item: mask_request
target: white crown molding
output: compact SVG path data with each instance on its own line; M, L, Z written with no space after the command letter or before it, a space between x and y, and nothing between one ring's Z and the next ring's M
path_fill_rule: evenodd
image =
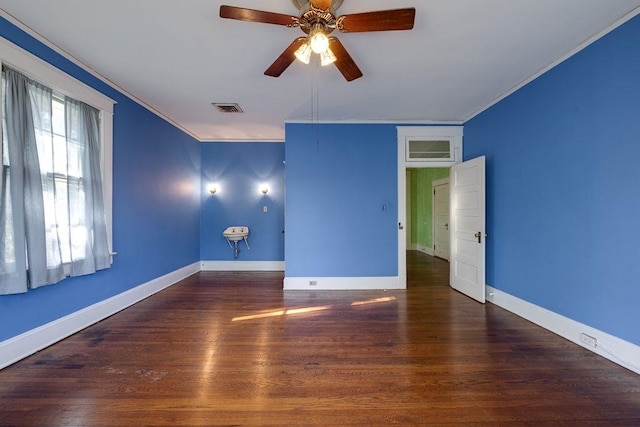
M25 24L4 10L0 8L0 16L6 19L17 27L77 66L81 68L90 74L124 95L143 107L169 123L198 141L201 142L200 137L184 127L171 118L163 114L151 106L112 81L69 53L65 50L49 40L42 35Z
M232 142L237 143L284 143L286 139L252 139L246 138L238 139L230 138L208 139L203 139L198 142L205 143L228 143Z
M419 119L409 120L404 119L400 120L372 119L329 119L325 120L309 119L299 119L291 118L289 119L285 119L285 124L297 124L295 123L304 124L380 124L411 125L431 125L454 126L464 125L464 121Z
M600 32L591 37L550 64L501 95L468 116L468 117L462 121L465 123L487 110L509 96L566 60L609 33L633 18L640 14L640 7L633 10Z
M102 93L66 73L10 41L0 37L0 58L3 63L18 71L26 76L46 85L53 89L73 98L86 103L98 109L112 114L115 101Z

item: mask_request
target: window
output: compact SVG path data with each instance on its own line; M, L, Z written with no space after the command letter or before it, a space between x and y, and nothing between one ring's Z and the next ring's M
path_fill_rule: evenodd
M111 145L113 101L0 38L0 58L4 69L16 71L3 72L2 99L2 174L0 178L0 236L0 294L23 292L29 288L54 283L69 275L83 275L107 267L110 263L111 233ZM20 82L26 82L26 101L5 103L6 82L4 76L8 74ZM26 117L30 132L23 135L16 130L22 126L13 126L17 117ZM30 251L39 246L45 247L45 257L34 257ZM12 94L22 93L23 88L12 80ZM20 191L17 187L24 187L24 199L16 198ZM12 150L24 150L24 161ZM25 183L18 183L21 175L26 176ZM28 113L17 112L24 105ZM26 141L23 146L14 141ZM42 218L32 219L42 212ZM25 171L21 174L16 171L21 168ZM38 185L30 186L36 180ZM36 159L30 164L29 158ZM36 168L36 175L31 175Z
M446 140L408 139L408 161L415 160L443 160L447 161L452 160L451 140Z
M54 209L45 209L45 214L47 227L46 232L48 239L55 239L59 236L68 236L68 238L60 238L60 255L62 263L69 266L73 258L85 258L86 226L83 220L77 216L77 209L71 209L71 205L84 203L85 192L81 158L84 147L75 134L66 136L66 121L71 118L66 116L73 113L65 111L65 96L55 93L51 98L51 119L49 128L43 127L36 130L36 139L40 141L38 154L40 158L41 172L46 177L44 186L46 205L54 206Z
M462 146L463 128L460 126L398 126L397 131L399 141L399 145L404 151L403 160L409 167L448 167L462 161Z

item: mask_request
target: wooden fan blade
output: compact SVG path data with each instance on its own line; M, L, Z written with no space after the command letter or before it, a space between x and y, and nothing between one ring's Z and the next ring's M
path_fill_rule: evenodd
M326 10L331 8L332 4L332 0L311 0L311 4L315 7L322 10Z
M299 37L292 42L284 51L264 73L266 75L274 77L278 77L294 62L296 58L294 53L302 44L306 42L307 37Z
M336 57L335 65L347 81L355 80L363 75L361 71L339 40L335 37L329 37L329 47Z
M266 23L293 27L299 24L298 18L293 16L271 12L236 7L232 6L222 5L220 8L220 17L244 21Z
M409 30L413 28L415 17L415 8L407 8L403 9L397 9L360 13L340 16L336 23L336 28L342 32L364 32L379 31L402 30Z

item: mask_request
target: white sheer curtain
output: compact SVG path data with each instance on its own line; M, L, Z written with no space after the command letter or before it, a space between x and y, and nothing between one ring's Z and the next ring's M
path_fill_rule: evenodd
M103 206L99 162L99 128L98 111L83 103L69 99L58 99L50 89L9 68L3 67L3 167L0 187L0 294L18 293L60 281L66 276L88 274L110 266Z
M67 200L58 204L61 210L68 204L69 217L67 218L71 239L69 247L69 261L71 265L70 276L89 274L110 267L110 257L108 245L100 166L99 110L80 102L66 97L65 101L67 170L67 181L62 185L67 191ZM76 179L74 174L79 174L80 179Z

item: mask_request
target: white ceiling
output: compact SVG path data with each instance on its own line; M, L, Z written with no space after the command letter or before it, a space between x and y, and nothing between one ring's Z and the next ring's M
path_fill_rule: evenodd
M277 79L262 74L294 38L304 34L299 29L218 18L220 1L204 0L0 0L3 16L21 23L200 140L284 140L284 121L380 121L404 123L463 122L607 30L639 12L640 0L345 0L337 15L409 7L416 7L415 28L409 31L337 34L365 76L348 83L334 66L320 68L295 62ZM299 15L291 0L224 0L224 4L281 13ZM244 114L222 114L212 107L210 102L237 102Z

